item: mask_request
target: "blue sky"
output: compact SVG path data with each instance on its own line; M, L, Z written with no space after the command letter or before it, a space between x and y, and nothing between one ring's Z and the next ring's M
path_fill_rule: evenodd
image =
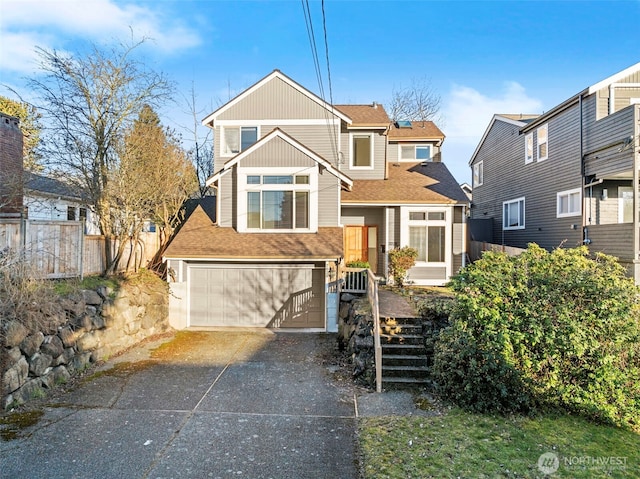
M467 162L494 113L537 113L545 111L588 86L640 61L640 0L616 1L473 1L354 1L324 0L332 90L334 103L388 103L393 90L407 85L414 79L427 79L442 98L440 126L446 136L442 158L459 182L470 180ZM0 83L15 89L26 99L34 98L25 86L25 77L37 74L33 64L35 46L73 52L85 48L89 42L104 44L145 36L153 39L140 52L154 69L164 72L177 83L178 104L169 104L161 113L165 124L179 128L189 123L184 97L194 87L201 118L245 88L277 68L317 94L319 90L301 1L141 0L1 0L0 5ZM309 2L327 97L328 85L322 22L321 1ZM15 96L0 84L0 95Z

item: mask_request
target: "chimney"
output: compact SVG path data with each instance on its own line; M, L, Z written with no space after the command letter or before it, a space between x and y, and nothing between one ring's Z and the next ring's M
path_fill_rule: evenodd
M0 112L0 217L19 217L22 210L23 202L23 135L19 126L19 119Z

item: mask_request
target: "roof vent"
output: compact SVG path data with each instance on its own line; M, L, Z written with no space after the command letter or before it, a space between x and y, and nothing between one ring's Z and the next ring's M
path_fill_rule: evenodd
M400 120L396 122L397 129L398 128L411 128L412 126L412 125L411 121L405 120Z

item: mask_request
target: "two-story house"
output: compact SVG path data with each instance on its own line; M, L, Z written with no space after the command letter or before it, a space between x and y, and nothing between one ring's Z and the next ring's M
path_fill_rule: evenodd
M215 168L207 184L216 190L216 211L207 213L200 207L192 213L166 250L171 290L171 323L178 328L190 326L258 326L334 330L337 324L337 281L340 265L356 260L367 260L378 277L387 277L387 251L397 246L411 245L418 249L420 258L408 277L417 284L444 284L463 262L465 251L464 212L468 200L440 159L440 147L445 137L432 122L408 122L392 125L382 105L332 105L276 70L206 117L202 122L214 130Z
M541 115L494 115L469 163L472 170L473 186L470 226L473 238L494 243L523 248L532 242L549 249L587 244L592 252L603 252L618 257L636 281L640 282L640 250L639 195L638 191L640 162L640 62L587 88Z

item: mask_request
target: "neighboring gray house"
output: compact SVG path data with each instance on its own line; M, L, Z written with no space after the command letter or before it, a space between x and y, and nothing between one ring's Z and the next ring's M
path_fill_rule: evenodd
M392 125L382 105L330 105L277 69L204 119L203 123L215 130L215 169L207 184L217 189L215 219L197 207L165 251L171 279L171 324L178 329L189 326L262 326L334 331L337 326L337 297L336 282L340 265L355 260L367 260L378 277L387 277L387 251L395 246L413 245L420 251L419 261L408 277L417 284L444 284L462 263L465 252L465 210L469 201L440 159L440 146L445 136L430 122L408 122Z
M549 249L587 244L592 252L600 251L618 257L636 281L640 283L640 226L638 214L640 202L638 189L640 161L640 62L581 91L542 115L494 115L469 163L473 179L473 198L470 217L471 239L524 248L532 242Z
M34 220L73 221L85 221L85 234L94 235L100 235L97 217L91 208L81 191L74 187L57 179L31 172L24 171L24 196L23 200L26 219Z

